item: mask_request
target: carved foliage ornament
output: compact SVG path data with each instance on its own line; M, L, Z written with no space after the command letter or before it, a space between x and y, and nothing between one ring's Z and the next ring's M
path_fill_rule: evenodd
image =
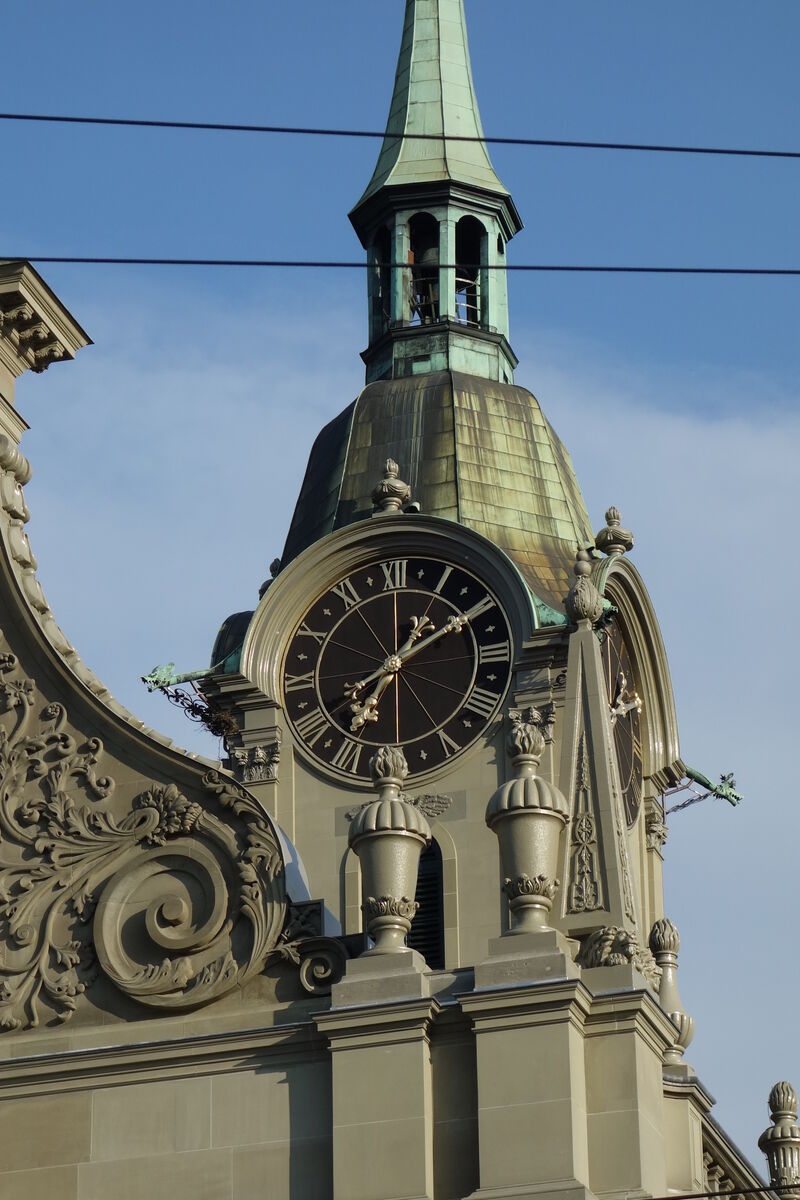
M571 825L570 883L567 894L567 911L571 913L591 912L603 907L603 902L598 862L598 843L596 823L591 793L591 781L585 733L581 734L578 750L574 813Z
M204 787L235 818L226 823L182 794L175 785L153 785L140 794L122 817L112 814L105 803L112 794L115 782L97 772L104 747L96 737L80 746L66 729L67 715L63 705L51 703L34 716L37 699L34 681L17 675L14 655L0 655L0 926L0 1029L38 1025L42 1000L60 1021L68 1020L100 969L129 998L158 1009L177 1010L209 1002L261 970L278 939L286 912L282 857L273 829L246 791L213 771L204 776Z

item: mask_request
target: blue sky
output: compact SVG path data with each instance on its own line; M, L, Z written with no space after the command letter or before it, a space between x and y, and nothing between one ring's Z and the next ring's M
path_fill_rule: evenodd
M522 362L516 380L532 389L570 448L596 525L612 501L637 534L636 559L657 605L672 665L685 759L712 774L734 769L748 802L735 812L711 803L674 818L665 871L669 911L684 933L680 987L699 1029L689 1056L719 1103L716 1114L755 1162L770 1085L784 1075L800 1084L800 1059L786 1004L800 977L785 931L796 911L797 802L791 794L797 710L791 600L800 582L796 556L800 280L516 276L511 279L512 341ZM126 704L183 743L214 753L160 698L146 698L137 676L157 662L204 666L221 618L254 603L271 558L279 555L312 438L362 386L366 307L360 275L44 267L43 274L96 341L73 363L19 383L18 404L33 427L22 448L33 460L31 539L55 615L87 661ZM303 5L187 2L65 5L42 0L33 12L13 5L3 15L6 56L0 83L0 109L377 128L385 122L402 22L401 0L309 0ZM663 5L605 1L467 0L475 79L488 134L797 148L799 6L791 3L721 0ZM354 258L361 252L346 216L372 172L378 143L0 124L5 187L0 212L0 255L99 254ZM800 163L507 148L492 155L527 224L510 249L512 261L799 266Z

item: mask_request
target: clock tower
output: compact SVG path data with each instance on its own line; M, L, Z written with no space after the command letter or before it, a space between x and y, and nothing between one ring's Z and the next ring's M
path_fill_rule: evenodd
M516 206L492 167L483 137L470 63L463 0L408 0L386 134L371 181L349 216L368 257L366 388L322 430L313 446L278 570L254 613L232 617L222 629L211 661L226 663L203 684L208 698L236 712L239 731L231 762L270 757L269 778L249 783L297 847L313 896L325 896L327 932L359 937L363 928L360 866L347 840L353 813L369 795L371 758L382 745L401 746L409 769L404 792L435 808L432 847L423 860L420 909L409 936L435 967L455 969L480 960L511 919L485 826L486 800L513 773L506 742L511 718L526 710L542 713L546 735L541 771L566 795L570 813L561 836L554 926L596 955L603 938L622 938L628 957L648 966L647 934L662 915L659 794L681 777L672 694L663 646L647 593L627 554L633 544L614 509L596 537L568 454L533 394L515 384L504 263L521 221Z

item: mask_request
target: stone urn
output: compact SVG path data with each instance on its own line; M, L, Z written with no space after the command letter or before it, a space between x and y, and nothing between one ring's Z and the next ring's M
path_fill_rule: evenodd
M363 913L367 931L374 944L368 955L399 953L406 949L405 941L418 906L414 899L416 888L420 853L431 841L431 831L425 816L416 806L401 797L402 784L408 773L407 764L401 748L383 746L371 759L370 768L379 797L359 810L351 822L348 839L350 845L359 858L362 876Z
M800 1129L797 1124L798 1108L798 1097L792 1085L786 1081L781 1081L772 1088L768 1101L772 1125L760 1136L758 1144L768 1161L771 1186L781 1189L781 1195L789 1200L797 1200L800 1195Z
M558 867L560 838L569 816L568 802L559 789L535 773L545 746L545 718L538 710L531 708L512 716L512 728L506 743L515 777L496 790L487 807L486 823L498 837L501 862L512 920L508 935L528 934L548 930L547 920L559 883L556 874Z

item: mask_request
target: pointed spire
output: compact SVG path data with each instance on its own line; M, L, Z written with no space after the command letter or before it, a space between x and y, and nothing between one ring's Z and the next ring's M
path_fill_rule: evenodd
M385 138L373 178L353 212L354 217L366 202L385 186L400 187L422 184L461 184L500 196L507 204L517 231L522 225L509 194L496 175L485 146L480 142L451 142L407 136L423 134L484 138L472 75L463 0L406 0L404 31Z

